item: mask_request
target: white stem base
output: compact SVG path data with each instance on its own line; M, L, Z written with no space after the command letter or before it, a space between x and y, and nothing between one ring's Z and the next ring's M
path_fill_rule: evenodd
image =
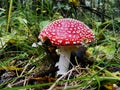
M56 63L56 66L58 66L59 71L57 71L57 75L61 75L65 74L68 70L70 62L70 58L71 52L75 50L77 48L74 46L61 46L60 49L60 58L58 63Z

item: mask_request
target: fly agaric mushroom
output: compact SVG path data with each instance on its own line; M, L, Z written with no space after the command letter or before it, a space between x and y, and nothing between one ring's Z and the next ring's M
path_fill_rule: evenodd
M55 46L59 46L60 51L60 55L59 62L55 64L57 65L55 66L58 66L59 71L57 71L57 75L61 75L65 74L68 70L69 65L70 61L70 56L71 52L77 49L76 45L81 45L85 42L89 43L93 41L94 39L94 34L93 34L91 29L82 22L77 20L68 18L66 18L62 19L56 20L47 25L41 32L38 38L43 42L47 39L49 39L52 45Z

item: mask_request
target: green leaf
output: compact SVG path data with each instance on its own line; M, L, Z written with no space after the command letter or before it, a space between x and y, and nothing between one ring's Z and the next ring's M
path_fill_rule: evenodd
M109 60L114 58L115 50L116 52L115 43L111 43L113 42L109 43L107 44L109 45L103 46L104 45L99 45L95 47L89 47L86 52L87 52L87 54L91 57L93 57L96 61L100 61L104 59L102 58L107 58L105 59Z
M24 36L22 36L11 33L11 34L3 36L4 37L0 37L0 48L2 48L5 44L9 42L12 43L20 43L22 41L26 40L26 37Z
M41 21L40 24L40 28L43 29L46 25L50 23L50 21L48 20L44 21Z
M108 59L112 59L114 56L116 50L115 45L115 43L111 43L110 45L104 47L102 51L105 52L107 60Z

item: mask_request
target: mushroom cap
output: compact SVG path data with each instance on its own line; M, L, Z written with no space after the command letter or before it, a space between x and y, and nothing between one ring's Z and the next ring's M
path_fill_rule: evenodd
M43 29L38 37L40 39L42 40L40 41L46 41L44 40L49 39L51 42L53 46L63 46L70 45L68 46L73 45L80 45L85 42L89 43L93 41L94 39L94 35L91 29L86 25L82 22L74 19L69 18L66 18L62 19L56 20L52 22L45 27Z

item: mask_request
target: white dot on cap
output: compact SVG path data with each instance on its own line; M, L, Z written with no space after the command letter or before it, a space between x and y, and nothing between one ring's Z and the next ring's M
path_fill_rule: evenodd
M55 32L57 30L53 29L52 28L52 32Z
M73 28L74 26L72 23L71 27Z
M73 36L72 35L68 35L69 38Z
M51 33L52 35L56 35L56 33Z
M61 26L59 23L58 26Z
M77 41L77 43L80 43L80 41Z
M68 41L66 41L65 44L70 44L70 42Z
M75 32L78 34L81 32L78 30Z
M66 31L69 33L71 33L71 31Z
M77 27L78 31L80 28L81 27Z
M76 42L73 42L73 44L76 44Z
M68 39L69 38L64 39L67 41Z
M51 43L54 43L54 41L51 41Z
M47 32L46 30L46 34L50 34Z
M58 40L59 43L62 43L62 40Z
M75 26L74 29L75 30L76 30Z
M57 39L52 38L52 41L55 41Z
M75 31L71 32L75 34L76 32Z
M71 27L70 30L73 30Z

